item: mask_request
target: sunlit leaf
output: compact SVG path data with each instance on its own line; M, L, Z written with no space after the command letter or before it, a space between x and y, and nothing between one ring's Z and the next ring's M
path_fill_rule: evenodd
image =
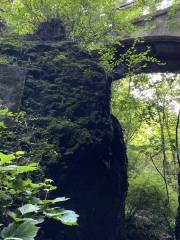
M23 151L17 151L15 154L18 156L24 155L26 153Z
M59 197L57 198L56 198L52 200L43 200L39 201L39 204L54 204L60 202L64 202L68 200L69 200L69 198L63 197Z
M19 224L13 223L8 225L7 227L3 229L1 233L1 237L4 239L11 238L18 238L24 240L34 240L34 239L36 236L39 229L39 228L35 226L35 225L30 222L25 222L21 224Z
M28 213L36 212L40 210L40 207L36 205L28 204L24 205L23 206L18 208L22 215L24 215Z
M11 161L15 159L15 156L12 154L5 154L1 152L0 153L0 164L2 165L7 164L13 162Z

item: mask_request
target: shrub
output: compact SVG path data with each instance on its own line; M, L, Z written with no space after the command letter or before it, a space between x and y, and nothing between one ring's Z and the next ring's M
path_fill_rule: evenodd
M173 190L171 186L168 186L169 194L169 202L168 200L164 182L162 177L157 174L158 173L153 173L151 169L145 169L138 175L134 174L130 174L129 181L129 192L127 197L126 208L126 214L128 218L141 217L147 218L148 222L151 224L155 224L159 226L161 225L170 228L174 227L175 221L176 211L178 204L177 197L177 193Z
M6 153L0 152L0 220L1 218L0 227L0 239L5 240L33 240L37 235L39 228L38 226L47 218L55 219L66 225L77 225L77 221L78 215L73 211L63 209L59 204L70 199L64 197L60 197L53 199L48 198L51 192L56 189L51 179L44 179L41 181L35 181L32 174L41 170L39 163L32 161L31 157L22 151L17 151L14 153ZM0 128L5 128L4 120L7 116L12 118L13 114L8 112L5 108L0 110Z

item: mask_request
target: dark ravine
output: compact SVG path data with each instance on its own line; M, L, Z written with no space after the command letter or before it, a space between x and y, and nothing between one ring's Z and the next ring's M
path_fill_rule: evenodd
M27 113L27 122L31 136L28 140L24 140L21 144L23 149L32 153L35 159L40 160L45 168L46 176L52 178L58 187L56 195L64 195L71 198L66 207L74 210L80 214L79 226L70 228L59 225L61 224L45 222L43 230L39 236L39 240L67 240L71 239L78 240L125 240L124 206L127 189L127 164L126 151L123 139L123 134L120 126L118 122L110 113L110 96L111 80L101 66L86 52L79 47L74 43L66 39L64 34L56 35L53 39L52 34L44 36L40 28L38 34L23 40L15 40L1 39L0 54L10 57L12 63L24 69L26 73L26 79L22 101L21 109Z

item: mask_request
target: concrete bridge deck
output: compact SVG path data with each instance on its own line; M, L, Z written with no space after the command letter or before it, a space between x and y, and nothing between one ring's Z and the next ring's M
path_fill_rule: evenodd
M170 7L156 12L152 17L151 20L147 20L148 16L143 16L138 19L134 21L135 26L139 29L134 35L127 38L122 41L124 47L120 46L116 46L117 52L116 56L117 58L129 48L131 47L134 42L134 39L140 39L144 41L138 42L135 46L138 51L139 52L147 50L147 47L150 47L151 51L150 54L166 65L159 65L154 63L148 64L147 69L141 70L148 73L161 72L180 72L180 12L176 12L175 14L170 17L169 15ZM115 80L123 77L127 71L126 66L119 65L115 70L114 76Z

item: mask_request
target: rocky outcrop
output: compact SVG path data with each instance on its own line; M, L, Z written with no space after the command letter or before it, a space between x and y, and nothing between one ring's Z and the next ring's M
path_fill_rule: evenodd
M46 222L39 238L45 240L65 240L69 239L80 240L125 240L124 223L124 205L127 189L127 167L126 150L124 145L122 132L118 122L110 113L110 93L111 81L102 67L86 52L81 49L74 43L65 39L61 39L61 41L53 41L47 40L39 41L37 35L37 39L33 41L24 41L21 45L17 40L9 41L1 40L1 45L0 50L1 54L7 55L16 58L16 63L26 70L26 79L22 101L21 109L27 113L27 123L29 130L30 136L21 143L23 149L30 152L36 160L41 162L44 167L46 176L52 178L58 187L56 195L64 195L71 198L66 207L74 210L80 215L79 226L77 227L69 228L62 226L58 223Z

